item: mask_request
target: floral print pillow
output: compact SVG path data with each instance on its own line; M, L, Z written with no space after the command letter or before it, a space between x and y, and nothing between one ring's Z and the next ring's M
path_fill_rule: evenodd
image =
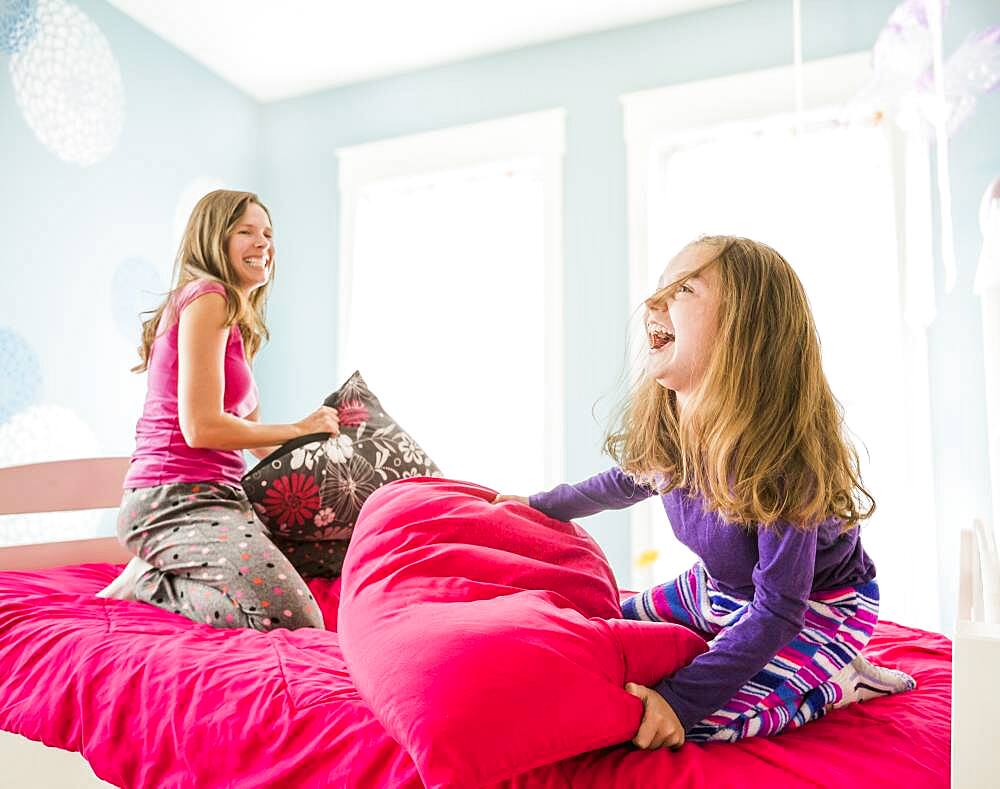
M333 577L339 574L348 542L361 507L369 495L380 486L399 479L420 476L443 476L438 468L409 434L387 414L378 399L369 389L359 372L355 372L338 390L325 399L324 404L338 410L341 433L336 436L317 434L293 439L262 460L242 478L242 486L261 521L267 526L275 543L305 577Z

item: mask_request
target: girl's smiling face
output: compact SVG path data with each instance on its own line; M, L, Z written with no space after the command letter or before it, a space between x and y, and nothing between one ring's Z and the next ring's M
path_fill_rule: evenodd
M251 202L237 222L226 243L226 251L231 265L238 278L241 288L248 293L266 284L270 275L273 256L272 229L267 213L260 205Z
M649 349L645 364L645 373L662 386L675 392L680 408L703 379L719 334L719 313L721 280L716 266L709 264L719 252L713 245L696 243L686 247L669 262L658 283L659 290L647 300L645 320Z

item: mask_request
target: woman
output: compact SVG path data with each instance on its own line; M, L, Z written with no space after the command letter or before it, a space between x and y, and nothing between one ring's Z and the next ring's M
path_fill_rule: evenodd
M271 541L266 529L257 519L239 484L245 469L241 449L263 458L277 445L301 435L339 432L336 409L322 407L295 424L260 425L257 388L249 365L268 333L264 320L264 308L274 268L274 246L269 212L255 194L221 189L205 195L191 213L177 257L174 289L144 325L139 364L133 370L148 373L147 393L118 519L118 539L136 557L101 596L139 600L217 627L278 628L323 627L322 614L298 572Z

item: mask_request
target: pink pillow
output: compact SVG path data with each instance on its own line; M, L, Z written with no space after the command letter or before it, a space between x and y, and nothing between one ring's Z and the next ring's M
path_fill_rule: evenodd
M426 786L472 786L504 780L531 768L629 740L636 733L642 714L641 701L623 691L627 681L650 685L677 670L707 648L702 638L678 625L622 620L614 576L600 548L579 526L551 519L522 504L491 505L495 492L470 483L422 478L393 483L374 492L362 508L344 566L339 628L343 652L357 688L392 736L410 753Z

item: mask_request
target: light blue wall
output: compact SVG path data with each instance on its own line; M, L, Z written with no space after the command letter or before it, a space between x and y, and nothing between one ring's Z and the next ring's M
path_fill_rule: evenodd
M192 179L212 175L235 185L253 186L261 181L257 161L260 106L104 2L81 0L76 5L102 30L120 67L125 97L125 123L116 147L107 158L87 168L61 160L36 138L17 104L7 54L0 51L0 220L3 238L0 286L0 330L9 351L11 331L18 335L27 355L15 368L2 370L0 422L41 405L68 408L95 438L97 454L130 454L145 381L128 370L135 362L139 328L137 284L165 289L174 254L172 228L178 195ZM19 386L15 378L30 366L39 371L39 387ZM43 430L62 433L66 425L54 424ZM12 448L4 446L0 452L9 463Z
M272 208L280 237L281 268L271 304L272 345L262 354L257 372L265 390L264 416L293 419L310 410L318 394L332 387L335 375L339 199L336 149L344 146L553 107L566 107L565 208L566 474L575 481L606 466L599 452L603 424L591 415L597 400L599 417L605 413L623 367L625 330L628 313L625 154L619 96L626 92L787 64L792 60L790 3L785 0L751 1L610 32L596 34L333 90L266 106L262 118L262 188ZM989 177L1000 172L1000 102L992 95L953 142L953 182L960 274L955 293L939 299L939 315L930 336L935 448L942 458L956 457L937 468L938 516L953 522L959 500L962 514L988 511L982 356L977 304L969 289L979 243L973 209ZM807 60L870 49L895 4L890 0L807 0L803 3L804 55ZM630 573L626 514L613 512L585 522L605 548L620 579L627 583ZM990 0L960 0L951 5L947 51L972 30L1000 21Z

